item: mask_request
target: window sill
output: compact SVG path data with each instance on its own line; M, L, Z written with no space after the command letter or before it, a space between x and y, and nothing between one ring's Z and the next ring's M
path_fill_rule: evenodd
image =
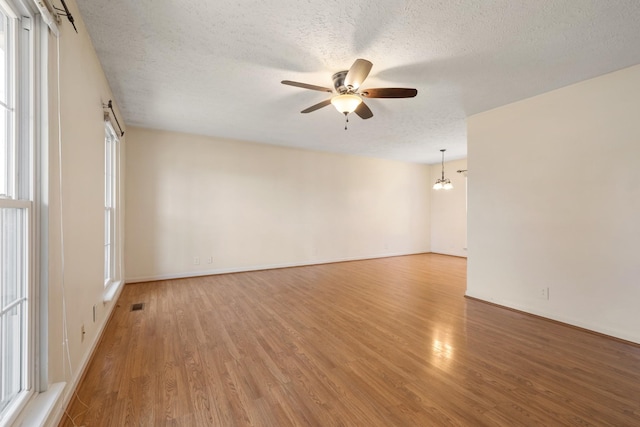
M122 280L118 280L120 281L115 281L106 286L105 290L103 294L103 303L107 303L112 301L115 297L122 285L124 281Z
M44 426L52 414L53 410L61 399L66 383L60 382L51 385L47 391L38 394L25 408L22 415L19 417L15 425L18 426Z

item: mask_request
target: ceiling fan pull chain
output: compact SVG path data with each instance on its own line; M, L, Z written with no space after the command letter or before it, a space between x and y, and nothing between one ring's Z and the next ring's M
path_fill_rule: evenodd
M348 118L348 113L345 112L344 114L345 116L345 128L343 129L347 130L347 125L349 121Z

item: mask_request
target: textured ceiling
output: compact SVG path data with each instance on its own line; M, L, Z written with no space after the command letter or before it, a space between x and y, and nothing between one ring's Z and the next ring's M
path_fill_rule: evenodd
M440 148L447 148L447 160L466 157L466 116L616 70L640 63L640 0L426 0L420 1L364 0L336 0L314 1L274 0L214 1L192 0L78 0L78 5L126 123L132 125L304 148L427 163L440 162ZM280 80L291 80L332 87L331 74L349 68L357 57L373 61L373 69L362 87L417 87L418 97L406 99L366 99L375 117L364 121L352 114L348 131L344 131L344 117L330 106L309 114L300 114L301 110L327 98L329 94L281 85Z

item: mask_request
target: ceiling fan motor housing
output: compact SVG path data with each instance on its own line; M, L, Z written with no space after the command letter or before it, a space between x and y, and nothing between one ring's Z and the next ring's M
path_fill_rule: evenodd
M337 93L342 94L349 93L350 91L348 87L344 85L344 81L346 76L348 72L348 70L344 70L333 74L332 78L334 86L335 89ZM352 92L353 88L351 88Z

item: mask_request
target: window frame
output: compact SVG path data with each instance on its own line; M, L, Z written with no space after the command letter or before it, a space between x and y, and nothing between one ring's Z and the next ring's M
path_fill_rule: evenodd
M0 0L0 9L12 22L10 35L6 37L8 57L13 64L4 64L9 72L6 74L7 90L6 104L0 107L5 112L11 112L11 120L7 120L7 128L11 125L11 132L7 132L7 156L5 160L7 168L7 194L0 196L0 209L17 209L23 211L22 223L20 229L16 229L16 235L21 235L22 244L18 270L23 277L20 294L21 304L23 308L20 331L20 381L19 390L0 411L0 424L14 422L39 387L38 372L38 341L41 333L38 322L38 256L40 245L38 228L37 179L36 157L38 150L36 135L37 117L40 110L36 101L37 97L36 68L40 64L37 59L39 30L35 24L39 21L31 8L19 0ZM9 312L8 308L12 303L0 308L0 317Z
M105 234L104 273L105 301L110 301L122 282L121 276L120 249L120 207L121 203L120 178L120 156L121 142L107 114L105 114L105 180L104 184L105 194Z

